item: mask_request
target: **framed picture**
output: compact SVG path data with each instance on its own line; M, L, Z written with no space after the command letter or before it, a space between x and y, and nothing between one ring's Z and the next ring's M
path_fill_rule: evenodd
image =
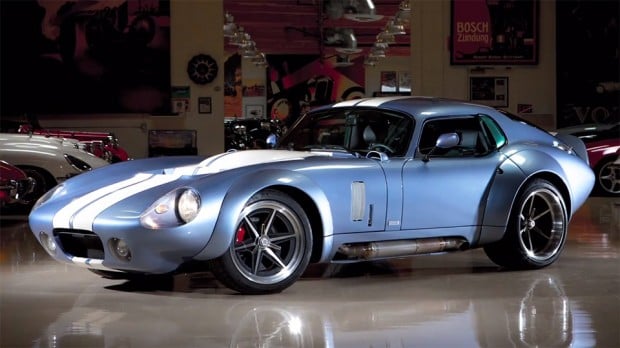
M492 77L483 76L479 77L470 77L470 100L474 102L494 107L508 107L508 77Z
M397 92L398 90L398 85L397 72L395 71L382 71L381 74L380 92Z
M538 63L539 37L539 0L501 1L473 0L451 0L451 36L450 40L451 52L451 64L458 65L502 64L507 65L526 64L534 65Z
M199 97L198 100L198 112L201 114L211 114L212 112L212 98L210 97Z
M262 105L246 105L245 110L245 118L263 118L265 117L264 112L264 106Z
M188 155L197 155L197 130L150 130L148 134L148 149L149 157L169 156Z
M401 93L406 93L410 94L412 92L411 83L411 76L409 72L407 71L400 71L398 74L398 82L399 80L398 88L398 92Z

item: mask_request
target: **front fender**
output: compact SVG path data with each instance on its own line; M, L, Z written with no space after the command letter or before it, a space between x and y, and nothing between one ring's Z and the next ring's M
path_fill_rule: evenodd
M276 186L283 186L295 188L304 192L314 203L318 208L323 228L323 235L324 241L322 255L326 255L331 247L331 237L333 233L333 221L329 202L323 191L311 180L298 172L281 169L268 169L240 176L231 186L223 199L222 204L212 237L207 246L194 259L205 260L219 257L228 249L234 237L241 213L249 199L259 191Z

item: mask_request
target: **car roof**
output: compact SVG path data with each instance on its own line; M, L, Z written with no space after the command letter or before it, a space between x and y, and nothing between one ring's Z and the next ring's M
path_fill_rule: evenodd
M440 116L446 116L469 115L481 113L490 114L498 114L494 108L482 105L459 100L445 98L416 96L396 96L394 97L378 97L357 99L339 102L319 109L324 109L344 107L375 107L383 109L388 109L405 112L412 115L419 120L423 120Z

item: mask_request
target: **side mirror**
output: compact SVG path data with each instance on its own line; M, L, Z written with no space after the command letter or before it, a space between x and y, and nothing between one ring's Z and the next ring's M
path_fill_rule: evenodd
M457 133L453 132L451 133L444 133L439 136L436 141L435 145L423 158L423 162L428 162L431 154L438 148L444 149L448 149L454 147L458 145L460 141L460 137Z
M454 147L458 145L460 141L460 136L456 133L444 133L439 136L436 142L435 147L437 148L448 149Z

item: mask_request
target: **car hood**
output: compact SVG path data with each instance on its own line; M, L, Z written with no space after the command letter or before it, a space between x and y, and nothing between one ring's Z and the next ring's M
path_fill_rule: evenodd
M242 167L268 163L297 160L302 160L309 157L318 156L330 157L335 154L331 152L307 152L283 150L247 150L243 151L236 151L228 152L212 156L195 165L178 167L165 170L164 174L187 175L198 175L211 174Z

